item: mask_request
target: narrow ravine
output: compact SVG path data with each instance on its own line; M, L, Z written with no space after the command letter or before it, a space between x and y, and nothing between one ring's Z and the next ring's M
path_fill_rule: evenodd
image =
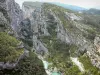
M62 75L59 73L58 72L56 68L54 70L50 69L48 69L48 67L51 63L46 62L48 61L42 60L44 65L45 70L48 75Z
M49 68L49 65L53 64L51 63L50 63L47 61L43 59L44 58L38 55L38 58L42 60L44 66L45 72L46 70L47 75L63 75L58 72L56 67L53 69Z

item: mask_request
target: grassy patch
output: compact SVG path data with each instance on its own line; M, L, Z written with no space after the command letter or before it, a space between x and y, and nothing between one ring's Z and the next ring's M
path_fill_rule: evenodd
M100 75L100 73L99 69L92 65L90 60L88 56L84 55L85 56L81 56L79 59L80 63L81 61L85 69L87 74L89 75L93 74L91 75Z
M80 72L78 68L76 67L78 66L73 65L73 64L70 59L70 56L74 56L75 55L75 51L79 48L75 45L70 45L62 42L53 37L48 36L48 38L46 35L45 37L41 37L42 42L46 44L45 45L48 49L50 54L47 58L46 60L49 62L52 62L54 64L49 67L53 67L51 66L56 67L62 72L64 72L65 75L68 75L69 72L69 75L74 75L74 73L78 73L76 75ZM70 72L73 71L72 73Z
M1 32L0 33L0 62L5 62L10 61L11 62L17 60L15 59L19 59L17 58L22 54L24 50L22 49L18 49L17 46L19 42L16 38L13 37L8 35L7 33Z

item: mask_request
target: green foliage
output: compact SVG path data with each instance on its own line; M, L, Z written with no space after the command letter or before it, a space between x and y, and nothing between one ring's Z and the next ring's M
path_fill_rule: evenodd
M55 11L60 9L60 10L69 12L73 12L74 14L74 11L67 9L64 8L60 6L58 6L54 4L44 3L42 6L45 8L43 9L50 10L48 9L53 9Z
M80 63L81 61L82 63L83 64L87 74L89 75L93 74L91 75L100 75L100 73L99 69L92 65L90 60L88 56L84 55L85 56L81 56L79 59Z
M65 12L68 12L68 13L74 13L75 15L81 15L71 10L60 7L61 6L53 5L53 4L47 4L47 3L43 4L44 5L43 8L44 8L44 11L46 15L47 13L51 11L49 9L51 9L53 13L54 13L57 18L59 18L59 21L61 21L62 25L64 26L64 28L67 28L69 31L75 32L76 30L79 30L73 25L73 21L69 20L69 17L66 16ZM54 25L53 23L52 25ZM49 11L47 12L47 11ZM51 29L51 28L50 28ZM75 30L75 31L74 30Z
M93 42L95 38L97 32L95 31L97 30L91 29L84 29L87 31L87 35L86 33L83 33L83 36L89 40Z
M23 49L17 49L17 46L19 42L16 38L13 37L8 35L7 33L1 32L0 33L0 60L1 62L5 62L10 61L10 62L14 61L19 58L19 56L23 53Z
M65 43L58 40L54 37L46 36L42 37L41 36L41 40L43 41L44 44L45 42L45 45L49 50L50 55L46 58L46 60L53 63L54 64L50 66L50 67L54 66L58 68L62 73L63 71L65 75L67 75L70 71L71 73L71 68L73 72L73 75L74 75L74 72L78 73L76 71L80 72L78 68L75 67L75 65L74 66L71 60L70 61L70 56L74 56L75 55L75 51L79 48L75 45L70 45ZM74 69L75 68L75 71Z
M77 66L73 65L72 67L67 70L69 71L65 73L68 75L79 75L83 73L80 73L80 71Z
M39 59L38 59L36 54L32 52L30 52L29 55L29 57L25 57L24 59L20 60L19 64L15 69L11 70L4 70L0 71L0 75L2 74L3 75L47 75L45 72L42 61Z
M92 75L98 74L96 75L100 74L98 73L98 69L95 68L97 67L93 67L88 60L90 59L87 59L86 62L87 63L85 63L85 58L82 59L83 64L84 65L86 64L88 67L92 67L93 68L87 69L85 73L81 73L78 68L77 66L73 65L73 64L69 57L71 56L73 57L78 56L78 48L76 45L72 44L72 45L64 43L60 41L58 41L57 37L56 39L56 34L54 33L57 33L53 30L56 29L52 26L55 24L51 23L48 23L49 27L50 26L48 29L48 30L50 34L50 36L46 37L48 36L41 37L41 39L44 44L48 49L50 54L47 59L48 61L53 63L52 67L56 66L60 71L64 73L64 75L90 75L94 74ZM59 6L53 5L54 4L49 4L45 3L43 7L44 13L45 15L46 13L46 17L47 15L50 20L51 19L55 20L54 19L52 15L49 15L49 17L47 13L52 11L53 15L54 13L55 15L58 19L59 21L59 18L61 22L65 29L66 29L71 33L69 34L73 34L73 38L74 37L78 38L76 37L78 36L86 38L86 40L90 41L95 39L96 34L100 34L99 32L100 30L100 18L95 15L89 15L79 14L69 10L67 10ZM91 29L88 29L83 26L80 26L84 29L80 30L82 29L80 28L76 25L75 21L74 21L69 20L69 18L70 17L66 16L65 12L74 13L76 15L81 16L79 17L84 17L84 19L80 20L80 21L76 21L77 22L79 23L77 24L81 24L81 22L82 21L83 24L81 25L89 25ZM83 55L85 51L83 52L79 51L80 52L79 54ZM87 65L90 64L90 65L91 66ZM49 21L52 22L51 20ZM95 19L96 17L96 21Z
M45 10L44 10L46 14L46 11L49 11L50 8L58 18L59 16L59 18L64 26L66 27L66 24L67 26L69 22L66 21L67 19L65 15L64 11L70 12L72 10L67 10L59 6L58 6L51 4L46 4L45 2L44 7Z
M97 15L85 14L80 15L84 18L82 21L84 24L88 24L89 25L93 28L96 30L94 31L100 32L100 15ZM100 33L99 32L99 34L100 34Z

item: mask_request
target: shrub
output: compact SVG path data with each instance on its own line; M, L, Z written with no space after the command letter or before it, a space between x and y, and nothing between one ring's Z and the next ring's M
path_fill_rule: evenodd
M17 46L19 42L16 38L13 37L8 35L7 33L1 32L0 33L0 62L5 62L10 61L11 62L16 60L16 58L17 60L19 56L23 53L23 49L18 49Z
M85 56L81 56L79 59L81 63L82 62L87 74L89 75L93 74L91 75L100 75L100 73L99 69L92 65L90 60L88 56L84 55Z
M25 57L24 59L20 60L18 67L14 68L16 69L8 70L2 70L0 71L0 75L47 75L44 69L42 61L36 57L38 56L35 55L35 53L31 52L29 53L29 57Z

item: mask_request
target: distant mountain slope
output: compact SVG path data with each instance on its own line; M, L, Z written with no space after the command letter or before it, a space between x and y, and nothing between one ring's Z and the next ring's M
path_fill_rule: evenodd
M52 4L57 4L55 5L61 6L68 9L75 11L79 11L88 10L86 8L80 7L78 6L65 4L57 2L52 2Z
M23 4L23 5L32 7L36 8L34 7L42 7L40 6L44 3L38 2L34 2L34 5L33 2L29 1L25 1Z
M98 9L92 8L83 12L85 12L85 13L89 14L93 14L100 15L100 10Z

